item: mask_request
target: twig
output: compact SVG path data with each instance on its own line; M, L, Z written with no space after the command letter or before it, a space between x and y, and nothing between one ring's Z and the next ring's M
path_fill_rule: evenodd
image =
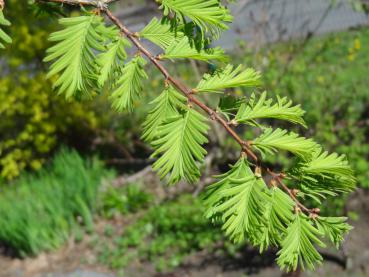
M5 7L5 3L4 0L0 0L0 10L1 10Z

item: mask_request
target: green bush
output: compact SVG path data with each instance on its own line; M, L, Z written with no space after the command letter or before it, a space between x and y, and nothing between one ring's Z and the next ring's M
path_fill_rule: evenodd
M148 208L149 204L153 200L153 196L142 189L139 185L135 184L131 184L127 186L120 188L108 187L107 190L102 193L100 197L100 207L99 209L101 214L106 218L111 219L115 215L134 213L138 211L139 209Z
M109 247L106 243L100 246L99 261L115 269L120 269L125 267L128 263L134 259L151 262L156 266L157 270L161 271L179 266L185 257L197 251L206 249L211 250L215 248L215 243L221 241L223 237L222 232L205 219L202 212L204 208L201 204L200 200L194 198L190 195L183 195L178 199L158 205L152 207L142 216L136 221L128 226L124 231L121 237L115 239L114 247ZM231 243L226 243L231 249Z
M95 209L96 199L101 179L110 175L97 160L85 161L74 151L61 150L55 157L50 167L45 168L34 175L28 174L21 177L10 186L4 188L0 195L0 241L21 256L36 254L42 251L56 248L62 245L68 238L73 230L77 230L82 223L87 231L93 231L93 213Z

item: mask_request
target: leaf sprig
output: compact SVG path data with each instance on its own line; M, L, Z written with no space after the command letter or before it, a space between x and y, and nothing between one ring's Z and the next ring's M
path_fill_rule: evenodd
M12 41L11 37L10 37L6 34L4 30L1 29L1 26L10 26L11 24L4 16L2 9L2 7L0 7L0 49L4 49L5 47L6 46L2 43L11 43Z

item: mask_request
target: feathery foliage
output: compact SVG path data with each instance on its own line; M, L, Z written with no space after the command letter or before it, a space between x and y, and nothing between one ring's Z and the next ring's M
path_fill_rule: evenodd
M318 217L316 221L317 226L319 230L325 234L332 242L336 247L338 249L341 243L344 239L344 235L348 233L352 228L348 223L347 225L347 218L345 217Z
M304 159L309 159L314 151L317 147L317 144L311 139L307 139L303 137L299 137L298 134L291 132L289 134L287 130L278 129L274 130L271 128L267 128L261 136L252 141L252 146L262 153L264 155L267 153L272 154L280 150L284 150L292 153Z
M5 47L3 43L11 43L12 41L12 40L5 32L5 31L1 29L1 26L9 26L12 24L4 17L3 12L0 7L0 49L4 49Z
M121 73L124 63L125 59L127 58L127 54L125 48L131 46L130 42L126 39L122 37L117 37L118 34L115 35L116 38L107 45L107 51L102 53L97 56L97 63L100 68L100 73L98 77L98 83L102 88L107 81L115 79L114 73Z
M185 106L186 98L179 93L173 88L169 85L157 98L153 100L150 104L154 106L153 109L149 113L146 120L143 125L143 133L142 137L145 141L150 142L157 138L158 128L165 120L174 116L178 115L178 108L184 108Z
M264 211L264 202L266 185L261 178L257 178L251 170L247 161L245 158L241 158L228 173L217 177L221 180L208 188L210 192L206 198L206 202L210 205L205 215L210 218L218 215L223 223L223 228L227 234L236 242L242 242L245 238L246 233L249 239L253 239L257 229L261 227L263 218L262 215Z
M235 118L236 122L248 124L254 126L258 125L255 119L270 118L279 119L288 121L297 124L299 124L306 127L305 120L304 122L303 116L305 112L301 109L300 105L292 106L292 101L287 100L287 97L281 98L277 95L277 103L273 103L273 99L266 99L267 93L264 91L257 102L255 94L252 94L249 103L243 103L239 109Z
M306 267L313 270L314 268L314 264L321 264L323 259L314 246L315 243L321 247L325 247L325 244L320 240L324 233L314 227L308 218L300 213L295 215L293 222L287 227L287 234L281 245L282 247L278 254L277 262L280 267L289 271L296 270L299 264L304 269Z
M198 92L224 93L224 89L230 88L243 87L254 87L260 85L260 74L251 68L243 69L242 65L235 68L231 65L229 65L222 70L218 70L212 74L206 74L199 84L196 89L197 93Z
M325 152L320 148L319 150L314 152L314 155L312 159L306 162L302 163L301 169L304 173L304 178L315 178L311 176L319 176L323 178L329 178L331 179L337 177L346 179L352 183L354 183L355 179L353 176L353 171L349 165L345 155L339 155L336 153L331 153Z
M95 80L95 51L104 51L102 44L104 40L97 30L102 23L102 18L95 15L88 15L76 17L59 19L59 23L65 28L62 30L51 34L49 40L58 43L47 50L47 57L43 60L46 62L54 61L48 74L48 78L58 74L58 78L54 85L59 90L59 94L65 94L67 99L73 96L91 96L91 89Z
M198 27L199 25L201 32L209 32L216 37L218 37L221 30L225 30L228 29L226 23L232 22L232 17L229 12L229 10L224 7L220 5L220 1L216 0L188 0L184 1L172 0L155 0L161 4L160 8L164 10L164 15L167 16L172 12L180 19L180 22L185 22L187 18L191 19Z
M163 20L159 21L155 16L151 21L139 34L140 37L148 40L159 46L163 49L167 49L171 45L173 41L178 41L184 37L184 33L179 30L173 30L173 28L169 22Z
M294 203L290 197L287 194L277 187L272 187L270 190L270 195L268 199L265 204L265 211L263 215L264 221L264 225L261 230L261 234L259 242L261 252L267 250L269 246L273 245L278 247L280 245L283 235L285 235L288 224L293 220L293 212Z
M129 62L125 66L122 71L122 76L118 81L117 88L112 92L111 98L113 102L113 106L117 111L121 111L125 110L132 111L134 102L140 98L140 94L142 90L142 83L143 79L147 79L148 77L145 72L144 69L146 62L141 56L136 56Z
M159 173L162 179L169 173L169 184L173 184L178 182L182 179L192 182L197 181L200 176L200 171L196 162L201 162L206 154L206 150L201 146L208 141L206 135L209 128L205 117L193 109L188 107L186 110L182 110L176 115L166 120L158 129L157 134L159 138L153 141L152 144L156 150L152 156L155 157L161 155L153 165L153 169Z
M208 62L206 61L213 60L217 60L225 62L229 59L224 53L223 49L219 47L206 49L202 49L200 50L196 49L195 45L191 44L189 38L186 36L179 40L173 40L166 50L164 54L160 55L160 59L168 59L172 60L177 59L193 59Z

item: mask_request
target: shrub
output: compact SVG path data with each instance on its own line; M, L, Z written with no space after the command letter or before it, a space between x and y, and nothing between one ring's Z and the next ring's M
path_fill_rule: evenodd
M50 250L61 246L68 238L72 231L82 223L85 229L89 231L93 231L93 213L99 186L103 177L110 175L96 159L85 161L74 151L62 150L55 157L51 165L34 175L30 174L24 175L14 182L11 187L4 187L0 195L0 241L12 249L20 256L35 254L45 250Z

